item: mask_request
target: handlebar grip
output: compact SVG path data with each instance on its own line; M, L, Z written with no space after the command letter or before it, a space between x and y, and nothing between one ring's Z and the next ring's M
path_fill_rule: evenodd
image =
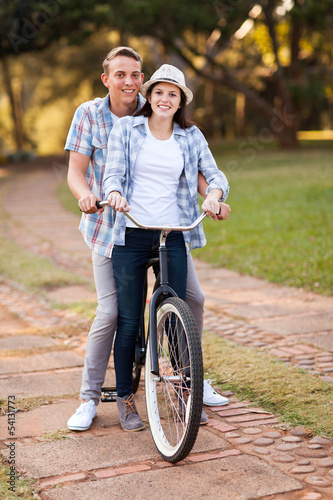
M97 208L98 209L102 208L108 205L108 202L107 201L103 201L97 200L95 204L95 205ZM82 212L81 208L80 211Z

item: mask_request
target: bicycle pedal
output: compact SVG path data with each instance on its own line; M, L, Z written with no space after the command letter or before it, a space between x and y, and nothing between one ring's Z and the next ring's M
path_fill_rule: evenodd
M116 400L117 392L116 387L103 387L102 386L101 391L103 395L101 398L101 402L116 402Z

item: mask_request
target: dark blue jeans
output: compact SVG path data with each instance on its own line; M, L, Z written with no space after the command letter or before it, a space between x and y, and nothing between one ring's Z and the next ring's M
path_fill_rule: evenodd
M116 282L118 305L118 323L114 349L114 355L117 392L119 397L123 397L132 393L132 371L134 350L141 317L143 295L146 270L146 264L150 258L158 256L160 232L133 228L127 228L125 246L114 245L112 257L115 282ZM179 297L185 301L187 277L187 257L183 234L179 232L171 232L167 239L169 283Z

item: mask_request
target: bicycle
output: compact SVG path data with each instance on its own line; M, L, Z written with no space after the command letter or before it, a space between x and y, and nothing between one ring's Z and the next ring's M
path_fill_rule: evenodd
M184 459L193 448L199 429L203 400L203 365L201 343L197 325L189 306L179 298L168 283L166 238L171 231L191 231L206 217L205 211L191 226L147 226L140 223L129 212L124 212L127 217L141 229L160 230L159 257L149 260L147 267L159 265L159 280L155 285L149 308L149 327L146 333L144 318L146 298L143 299L142 316L133 363L133 393L138 389L142 367L145 366L145 390L147 413L152 436L160 455L167 461L174 463ZM116 401L116 387L102 387L103 396L101 402ZM107 201L97 202L98 208L109 205Z

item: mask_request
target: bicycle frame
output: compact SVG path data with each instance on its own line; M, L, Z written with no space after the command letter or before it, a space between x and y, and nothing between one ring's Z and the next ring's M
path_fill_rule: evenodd
M161 231L160 239L159 254L160 276L160 286L153 294L150 300L149 312L150 324L150 340L152 364L152 373L157 376L159 376L159 372L157 350L157 336L156 313L158 301L161 295L165 298L171 295L172 296L177 297L176 292L169 286L168 277L167 256L166 239L170 231Z
M167 235L172 231L191 231L200 224L207 214L204 211L190 226L170 226L172 225L157 226L145 225L141 223L132 215L128 212L124 211L125 216L129 219L139 228L149 230L157 230L161 231L160 238L159 253L160 275L160 285L156 291L153 294L150 300L149 313L150 328L149 329L152 365L151 368L151 372L158 377L160 376L159 372L157 346L157 337L156 312L158 305L158 299L163 295L165 299L169 296L177 297L176 292L169 286L168 279L167 250L166 245ZM96 202L98 208L109 206L107 201Z

